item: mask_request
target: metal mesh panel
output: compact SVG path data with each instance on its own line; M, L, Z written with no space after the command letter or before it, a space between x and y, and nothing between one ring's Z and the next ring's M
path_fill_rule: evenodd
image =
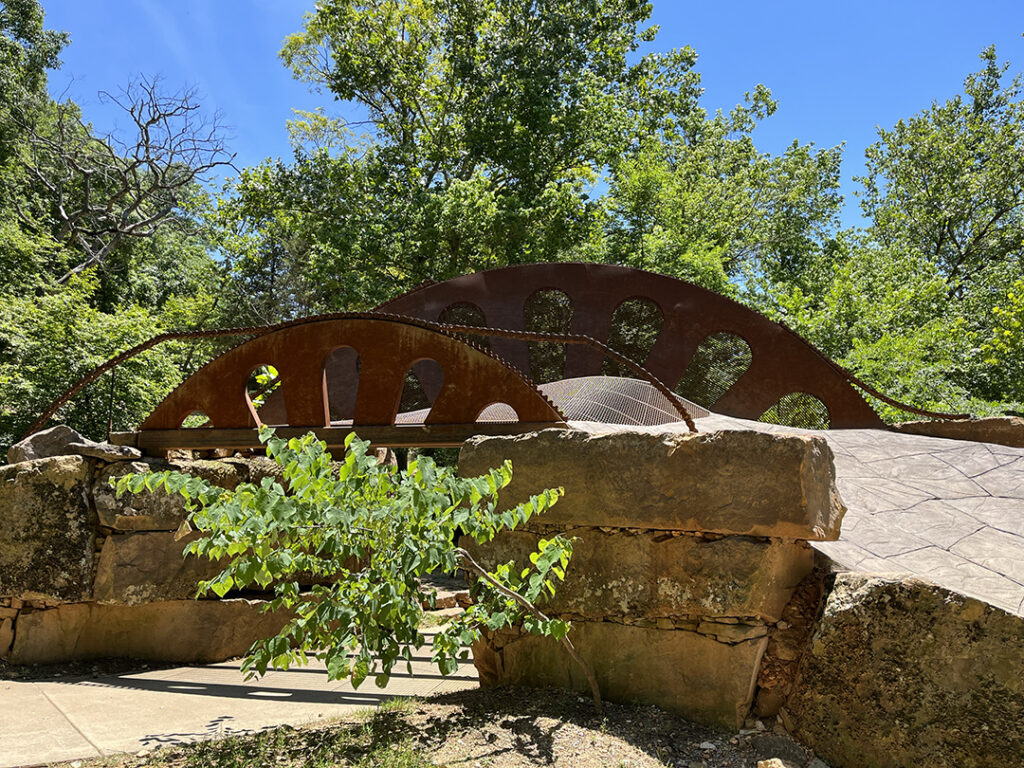
M674 389L676 393L706 408L710 408L747 370L750 366L752 358L750 347L745 340L735 334L722 332L710 335L703 340L698 347L682 378Z
M827 408L821 400L807 393L801 392L794 392L786 395L759 417L759 421L769 423L802 428L815 429L830 429L830 416Z
M483 311L475 304L468 302L456 302L446 307L439 315L438 322L444 324L486 327L487 323ZM491 350L489 337L473 334L456 334L461 338L465 339L486 350Z
M514 423L519 421L516 411L508 404L499 402L487 406L480 414L477 419L478 422L491 422Z
M483 409L476 421L492 423L514 423L519 421L516 411L506 403L494 403ZM429 413L429 407L416 410L404 411L399 413L396 418L396 425L423 424Z
M680 415L665 396L648 382L622 377L594 376L566 379L541 385L539 389L548 397L568 420L650 426L681 421ZM706 410L690 402L681 401L693 419L708 415Z
M664 316L659 306L651 299L633 298L622 302L615 310L612 316L607 345L640 365L645 363L664 324ZM634 374L632 370L613 360L606 358L602 364L602 374L606 376L629 377Z
M573 309L571 299L564 293L554 289L542 289L532 294L524 304L524 326L527 331L548 333L567 334L571 332ZM565 345L557 342L528 342L529 348L530 377L535 384L545 383L561 379L564 374L566 355Z

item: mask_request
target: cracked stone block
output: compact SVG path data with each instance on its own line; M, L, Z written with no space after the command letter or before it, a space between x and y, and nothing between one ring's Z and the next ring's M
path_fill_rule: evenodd
M175 470L202 477L217 486L231 490L243 482L257 482L262 477L272 474L264 465L274 463L242 460L208 461L204 460L168 462L149 460L133 462L123 462L102 468L96 478L94 492L96 508L100 524L118 531L175 531L187 515L184 498L177 494L169 495L162 491L134 494L126 493L118 498L110 481L128 474Z
M169 532L146 532L110 536L105 540L99 559L93 593L94 599L99 602L113 602L131 605L162 600L189 599L195 597L198 582L215 577L223 568L222 564L197 556L183 557L185 546L196 538L194 534L176 542L174 534Z
M646 617L709 616L759 617L768 621L777 621L797 585L813 568L813 551L804 543L730 536L710 540L694 536L666 536L656 533L607 533L595 528L569 530L566 534L577 538L564 583L557 584L555 595L545 602L545 609L556 613L595 618L614 616ZM540 534L523 531L506 531L484 546L465 536L460 543L488 569L512 559L522 568L529 564L529 555L536 550Z
M569 634L579 654L591 664L604 699L617 702L644 701L699 722L730 728L740 728L749 710L761 657L767 644L767 636L733 644L721 643L708 636L684 630L660 630L604 622L576 621ZM517 635L506 629L474 644L473 652L482 687L511 686L570 688L589 695L589 687L584 673L560 643L534 635Z
M832 453L823 437L746 431L705 432L696 434L623 428L601 433L578 430L548 430L509 437L477 437L463 444L458 467L463 476L477 476L511 458L514 472L512 482L500 495L500 506L505 509L545 488L564 486L566 494L544 517L544 522L557 525L598 526L708 532L812 540L836 540L844 510L836 489Z
M243 655L256 640L276 634L289 618L284 614L262 612L263 602L241 599L222 600L193 600L157 602L132 606L91 603L70 603L43 610L23 610L17 619L17 630L8 661L14 664L41 664L107 657L131 658L186 663L213 663Z
M26 461L0 468L0 595L29 599L80 600L90 598L93 578L94 526L89 501L89 492L92 467L89 461L79 456L58 456Z
M832 765L889 768L912 765L969 768L1018 765L1024 749L1024 619L963 595L913 579L897 580L854 574L839 574L830 593L795 690L786 706L798 738Z

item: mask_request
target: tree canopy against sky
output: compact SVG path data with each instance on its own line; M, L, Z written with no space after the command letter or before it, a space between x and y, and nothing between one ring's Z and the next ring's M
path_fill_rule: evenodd
M230 156L215 116L198 108L190 91L142 77L105 85L128 117L112 135L95 130L76 102L47 96L46 77L68 39L46 29L37 2L0 2L0 79L18 85L4 91L0 129L7 132L0 201L0 385L9 395L0 408L0 442L9 442L51 398L90 366L158 330L277 320L324 310L368 308L419 282L505 264L549 260L606 260L675 275L732 295L789 324L867 380L916 405L980 412L1016 407L1022 395L1020 300L1022 294L1020 184L1024 171L1021 86L990 47L983 50L980 70L966 78L963 94L924 94L915 113L882 130L867 151L861 198L865 227L843 228L842 147L821 147L795 140L768 154L754 140L779 112L772 91L752 80L740 105L726 111L709 110L693 48L660 49L649 5L631 0L330 0L294 26L280 57L296 79L314 86L323 104L338 100L359 124L330 111L306 110L290 121L293 155L246 166L214 200L203 180ZM115 390L115 428L129 426L211 350L177 345L126 371ZM96 436L105 428L110 398L95 386L62 416ZM193 152L173 152L146 128L150 114L186 130Z

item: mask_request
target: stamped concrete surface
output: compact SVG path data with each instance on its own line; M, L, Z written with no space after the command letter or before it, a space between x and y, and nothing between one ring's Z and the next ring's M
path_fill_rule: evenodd
M243 681L239 662L86 678L58 678L28 681L0 680L0 768L35 765L151 749L164 745L252 732L283 724L292 725L350 714L396 697L421 696L477 687L477 675L472 663L463 663L455 675L443 678L429 661L429 645L413 660L411 676L403 665L395 669L387 689L377 689L370 678L356 692L348 681L329 681L322 663L270 673L259 680Z
M839 542L816 542L812 545L845 569L867 573L911 574L951 590L983 600L1016 615L1024 615L1024 448L904 434L880 430L813 431L752 422L713 414L697 421L700 431L745 429L823 435L834 452L838 490L848 510L842 524Z

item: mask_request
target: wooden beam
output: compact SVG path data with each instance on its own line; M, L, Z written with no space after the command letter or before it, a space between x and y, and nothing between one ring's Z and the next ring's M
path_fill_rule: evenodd
M274 430L278 437L288 439L312 432L331 449L341 449L348 434L355 431L360 439L369 440L373 446L394 448L417 447L457 447L471 437L515 435L550 428L566 428L566 424L560 422L540 423L518 423L479 422L472 424L339 427L323 428L279 427ZM110 441L119 445L130 445L146 453L156 454L170 450L199 450L216 449L245 450L262 448L256 429L193 428L169 430L144 430L136 432L112 433Z

